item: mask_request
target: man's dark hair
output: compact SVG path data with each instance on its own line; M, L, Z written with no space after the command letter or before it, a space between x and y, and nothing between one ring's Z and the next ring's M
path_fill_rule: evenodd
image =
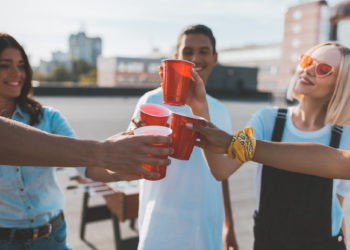
M211 29L210 28L206 26L201 24L196 24L198 25L192 25L187 27L182 31L178 37L177 46L177 51L179 47L180 46L182 37L185 35L194 34L202 34L206 36L210 39L212 46L214 55L216 52L216 40Z

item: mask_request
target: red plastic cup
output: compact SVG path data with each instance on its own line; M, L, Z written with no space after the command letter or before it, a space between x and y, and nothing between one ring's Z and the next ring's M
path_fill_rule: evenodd
M158 125L159 126L166 126L171 113L169 109L160 105L154 104L144 104L140 106L140 120L145 123L146 126Z
M198 133L190 129L185 126L186 123L191 123L195 124L206 125L206 120L201 117L193 115L187 115L176 113L172 113L171 125L172 133L172 146L175 152L170 156L180 160L189 160L194 147L195 142L198 136Z
M163 69L163 80L162 84L163 94L163 103L170 105L176 106L180 106L185 105L186 99L190 84L192 73L192 69L194 65L193 63L185 60L167 59L162 61Z
M169 136L172 134L172 130L170 128L162 126L143 126L145 127L141 127L134 130L134 134L137 135L158 135ZM158 172L160 174L159 178L153 179L149 179L145 178L145 179L153 181L163 179L166 175L166 166L155 166L147 164L142 164L142 167L147 170L152 171ZM163 159L167 159L167 156L162 156L148 155L151 157L155 157ZM164 145L162 144L152 144L155 146L164 147Z

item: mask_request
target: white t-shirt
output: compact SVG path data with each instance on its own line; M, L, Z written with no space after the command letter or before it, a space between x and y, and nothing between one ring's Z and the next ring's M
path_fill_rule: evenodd
M171 165L167 167L166 177L162 180L156 181L140 180L139 234L140 239L138 249L147 250L184 250L188 249L215 250L222 249L222 231L224 219L224 213L221 182L215 180L208 167L206 161L200 148L195 147L189 161L183 161L171 158ZM207 96L211 121L220 128L228 132L232 132L231 121L226 107L214 98ZM138 117L140 104L149 103L161 104L173 111L188 114L193 114L188 106L170 106L162 104L162 96L161 87L147 93L141 97L138 103L133 117Z
M314 142L326 145L329 145L331 133L331 125L327 125L317 131L307 132L300 130L294 126L291 117L293 106L288 109L287 117L283 134L282 141L289 142ZM254 128L254 136L256 139L270 141L271 139L278 108L276 107L271 107L267 108L263 108L254 114L247 125ZM334 179L333 184L332 211L332 235L335 236L339 233L343 216L343 212L338 200L336 194L343 196L350 196L350 181L344 180ZM350 133L350 126L343 126L343 131L340 143L339 148L349 150L350 148L350 140L348 140ZM258 164L256 178L256 207L258 210L260 199L261 178L262 172L262 164Z

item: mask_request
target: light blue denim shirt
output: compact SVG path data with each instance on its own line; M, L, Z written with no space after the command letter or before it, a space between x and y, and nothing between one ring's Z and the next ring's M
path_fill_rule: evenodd
M64 197L62 191L58 185L55 173L56 167L35 167L21 166L15 167L2 165L0 168L0 227L13 228L32 228L46 223L60 212L64 206ZM76 137L75 133L70 126L67 121L58 111L48 107L43 107L43 119L35 127L49 133L72 137ZM27 124L29 123L29 115L17 107L11 119Z

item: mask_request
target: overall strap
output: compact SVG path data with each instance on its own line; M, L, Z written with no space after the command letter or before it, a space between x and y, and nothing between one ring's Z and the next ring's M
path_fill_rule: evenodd
M278 111L275 122L273 132L272 139L270 140L278 142L281 141L285 125L287 112L287 109L283 108L279 108Z
M269 214L271 205L271 201L276 197L271 197L271 175L276 172L280 173L282 170L271 168L263 164L262 170L260 194L259 211L256 211L254 217L254 246L253 250L267 250L273 240L271 234L271 223ZM287 115L287 109L283 108L278 108L277 114L274 125L271 141L281 141L286 121ZM282 179L276 178L280 181Z
M331 133L331 137L329 146L336 148L339 148L340 141L343 130L343 127L338 125L333 125L332 128Z

